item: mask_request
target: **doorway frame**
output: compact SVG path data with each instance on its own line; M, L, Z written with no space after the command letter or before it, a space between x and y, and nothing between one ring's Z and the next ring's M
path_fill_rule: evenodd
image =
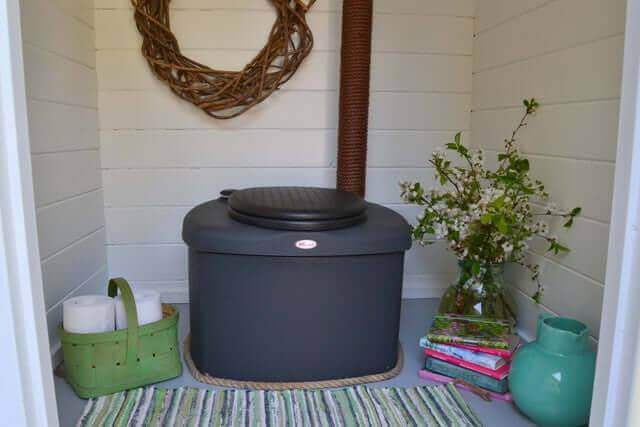
M634 416L632 404L640 387L640 334L640 309L636 306L640 300L640 199L640 0L627 0L623 70L622 78L617 149L613 199L603 303L590 425L597 426L623 426L632 425Z
M36 214L33 190L21 32L21 17L19 0L0 0L0 326L0 364L2 371L0 386L0 399L2 411L2 424L13 426L59 426L46 320L36 221Z
M23 63L19 0L0 0L0 128L0 325L0 364L3 370L0 386L0 400L3 404L3 423L14 426L58 426L58 420L46 322L35 215ZM640 277L640 0L627 0L627 8L617 154L608 257L591 423L596 426L622 426L630 424L633 397L640 394L640 310L635 307L640 298L640 286L636 278Z

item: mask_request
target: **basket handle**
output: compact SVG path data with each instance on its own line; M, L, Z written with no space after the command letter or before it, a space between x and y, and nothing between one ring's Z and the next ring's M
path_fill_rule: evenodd
M137 311L134 297L131 289L127 281L123 278L114 278L109 280L108 291L108 295L111 297L115 297L119 291L121 295L127 318L127 349L126 362L128 366L132 366L137 361L139 340Z

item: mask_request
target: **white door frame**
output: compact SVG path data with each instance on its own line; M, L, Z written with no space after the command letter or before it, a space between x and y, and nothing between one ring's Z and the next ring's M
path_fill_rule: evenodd
M29 146L22 52L19 0L0 0L0 370L0 402L1 424L15 426L58 426L58 421L47 332L37 238ZM640 0L628 0L627 9L625 45L615 182L605 290L591 421L594 426L624 426L631 422L629 416L633 397L640 388L640 307L640 147Z
M638 362L639 353L640 306L640 218L640 0L627 0L627 7L625 42L614 191L601 325L591 417L591 426L626 426L632 423L630 416L633 405L633 395L640 383L637 379L640 366Z
M38 244L30 156L20 21L19 0L0 0L0 371L0 425L13 426L55 427L59 425L57 413L47 330Z

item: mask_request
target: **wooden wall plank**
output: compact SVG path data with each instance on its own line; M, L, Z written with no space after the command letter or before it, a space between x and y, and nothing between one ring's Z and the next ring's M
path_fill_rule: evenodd
M527 128L520 132L518 142L521 149L527 153L554 156L609 161L615 161L618 120L618 100L549 105L543 105L536 116L529 120ZM484 148L494 150L503 150L504 139L509 136L523 114L522 107L507 109L476 111L472 114L472 127L475 140L482 142Z
M27 95L30 99L42 100L66 104L95 108L97 104L97 84L94 70L78 63L40 49L29 44L25 44L24 48L25 76Z
M93 30L84 23L72 16L65 13L58 4L50 0L21 0L21 10L23 26L22 31L24 42L37 46L49 52L71 59L91 68L95 68L95 58L94 35ZM51 28L56 28L56 31L51 31Z
M64 11L69 15L86 24L88 27L93 28L94 20L94 4L85 0L54 0L58 7Z
M239 188L255 186L287 185L318 186L333 186L335 179L335 170L323 168L214 168L212 169L173 169L151 170L104 170L103 175L106 207L115 207L155 205L175 205L188 206L218 197L220 191L226 188Z
M101 153L102 165L104 169L131 168L226 167L330 167L335 161L337 133L332 130L308 130L304 129L284 130L280 129L264 130L195 130L189 131L179 130L163 131L159 130L141 131L101 131Z
M37 207L45 205L100 188L99 161L99 153L94 150L63 152L33 155L32 161L35 199Z
M446 1L438 0L376 0L374 4L374 13L381 13L410 14L444 16L457 16L474 17L474 0L450 0ZM272 6L263 0L223 0L213 3L209 0L173 0L171 9L195 9L199 10L216 9L271 10ZM127 0L95 0L95 9L131 9L131 3ZM340 11L342 2L339 0L319 0L314 5L311 13L323 11Z
M45 300L46 308L50 308L83 283L104 265L106 264L105 247L105 229L101 229L77 242L43 261L42 266Z
M337 96L336 92L312 91L283 91L275 94L252 110L252 114L243 115L232 121L215 121L187 102L179 99L167 91L116 91L102 92L100 98L100 129L174 129L295 128L334 129L337 125ZM376 92L371 95L370 129L443 130L467 130L470 125L470 95L462 94Z
M109 208L105 210L107 237L107 244L116 245L164 244L169 243L177 244L182 242L181 230L184 217L192 206L155 206L153 207Z
M166 85L155 77L138 49L111 49L97 51L98 75L98 82L100 91L113 90L137 90L150 89L156 91L166 90ZM333 90L337 89L339 61L337 52L331 52L314 50L303 62L296 73L282 89ZM219 69L234 70L240 70L258 53L257 49L245 50L185 49L184 54L197 61Z
M567 229L562 226L564 221L556 220L551 223L551 235L557 235L562 243L571 249L570 253L556 255L547 252L549 244L540 238L534 239L531 243L532 250L540 255L544 255L563 265L579 272L600 283L604 283L607 256L609 229L609 224L578 217L571 229Z
M337 134L336 130L279 129L261 130L120 130L105 130L101 132L101 160L103 169L141 168L236 167L335 167ZM368 166L373 167L425 167L432 152L452 139L455 131L429 131L373 130L369 132L368 155ZM462 136L468 144L471 135L467 132Z
M467 130L470 126L470 110L471 96L466 94L412 93L400 93L387 92L371 94L370 127L374 129L438 130Z
M132 281L139 281L186 280L186 246L182 244L175 245L111 246L107 246L109 265L109 273L114 277L124 277Z
M53 102L32 100L28 100L28 109L31 152L35 154L40 153L49 153L59 151L99 149L99 145L97 128L98 124L98 114L96 109L66 105Z
M102 192L98 190L65 200L38 210L37 219L40 254L42 258L47 258L56 252L68 246L74 242L105 226Z
M552 198L560 204L562 208L582 207L582 216L602 222L607 223L610 217L614 171L615 167L614 163L566 158L552 157L536 155L527 155L531 163L531 175L544 183ZM488 165L495 167L497 152L487 151Z
M171 15L172 29L183 49L261 49L274 20L273 11L247 10L174 10ZM473 20L461 17L376 14L374 18L373 46L375 51L388 52L437 53L471 55L472 49ZM98 9L95 15L97 49L139 49L140 39L135 26L132 14L127 10L114 10ZM317 12L308 15L309 25L314 34L314 49L338 51L340 31L338 15L334 13Z
M626 0L564 0L551 2L545 7L539 8L512 20L488 32L479 34L475 39L474 50L474 70L479 71L536 56L599 40L623 34Z
M544 291L541 303L555 312L563 315L581 320L589 327L592 335L597 338L600 324L600 313L602 305L603 291L602 285L556 263L535 255L530 255L528 262L541 263L541 281L544 287ZM530 280L530 274L521 267L511 264L507 269L507 279L530 297L535 291L535 283Z
M555 0L528 0L524 1L502 0L477 0L477 5L475 13L476 27L475 31L479 33L508 22L519 15L525 14Z
M337 128L337 96L336 92L312 91L307 92L285 91L276 93L252 110L251 114L245 114L233 120L219 121L214 120L189 103L178 98L167 89L163 91L118 91L102 92L99 99L100 121L100 129L199 129L278 128L307 128L318 129Z
M469 93L471 88L471 56L461 56L394 53L374 53L372 60L372 91L428 91ZM112 90L140 90L144 89L165 90L165 85L156 78L137 49L112 49L97 51L97 59L99 66L99 87L101 91ZM314 90L337 90L339 61L337 52L313 51L290 81L284 86L283 90L299 89ZM258 51L252 50L247 51L201 50L185 50L186 55L202 63L224 69L234 70L241 69Z
M473 80L473 110L520 106L522 99L536 97L544 104L573 102L617 98L620 93L620 84L623 37L615 37L607 39L505 66L474 74Z
M155 205L188 206L218 197L219 192L226 188L240 188L256 186L293 185L331 187L335 185L335 169L320 168L208 168L202 169L121 170L105 170L103 174L105 204L109 207L126 207ZM420 180L428 186L433 182L432 171L425 168L369 168L367 178L368 182L367 197L374 202L385 203L400 203L400 194L398 183L402 180Z

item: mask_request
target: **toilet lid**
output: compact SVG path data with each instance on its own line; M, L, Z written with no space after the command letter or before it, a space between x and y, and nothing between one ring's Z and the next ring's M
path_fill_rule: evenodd
M357 224L365 220L367 204L364 199L351 193L335 189L311 187L258 187L233 191L228 200L229 213L233 219L261 227L288 230L315 231L342 228Z

